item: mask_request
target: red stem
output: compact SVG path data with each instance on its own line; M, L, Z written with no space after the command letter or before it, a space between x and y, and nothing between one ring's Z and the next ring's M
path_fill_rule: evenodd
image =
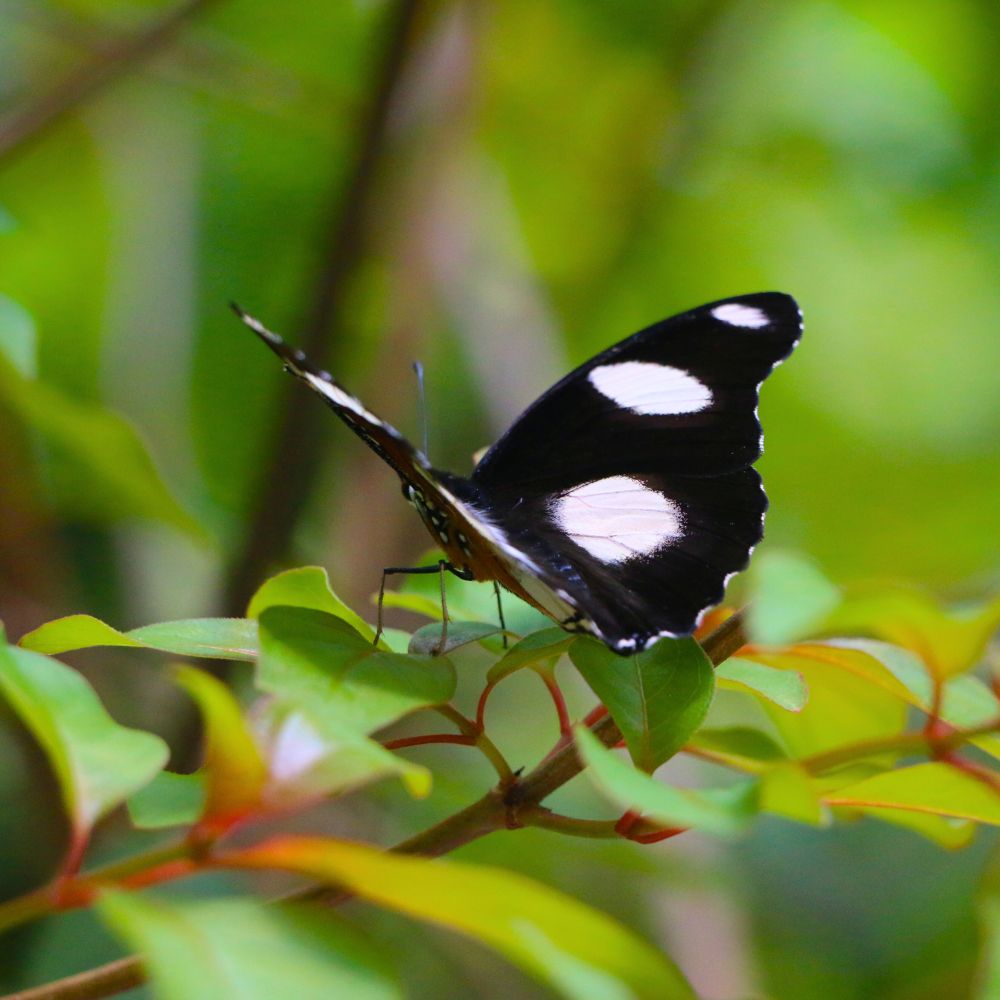
M408 747L432 744L453 744L467 746L475 745L475 738L470 736L454 734L429 734L429 735L410 737L387 741L382 744L386 750L394 750Z

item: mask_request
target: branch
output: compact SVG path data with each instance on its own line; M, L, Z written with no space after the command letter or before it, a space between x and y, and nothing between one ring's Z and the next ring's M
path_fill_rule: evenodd
M169 43L180 28L194 16L200 14L218 0L185 0L175 8L142 30L109 43L100 54L35 99L15 109L0 120L0 161L9 160L16 154L22 152L49 128L140 63L149 59Z
M321 237L320 263L311 302L308 306L299 346L320 366L335 371L346 339L346 323L341 309L346 283L362 256L364 223L375 182L377 165L385 150L391 106L413 43L422 0L396 0L368 111L361 121L356 158L350 175L334 196ZM308 395L289 385L285 389L277 428L271 442L241 551L233 563L224 586L223 607L225 614L241 614L257 583L286 552L318 467L327 413Z
M541 801L580 773L584 766L570 743L562 747L507 790L493 789L474 803L437 824L391 848L392 852L433 857L443 855L495 831L523 826L518 817L521 812L531 825L558 826L559 818L538 809ZM115 994L146 981L139 958L131 957L64 979L2 998L6 1000L93 1000ZM746 642L741 615L737 613L701 641L704 649L715 666L724 661ZM319 902L334 906L351 898L348 892L323 887L310 889L292 896L288 900ZM592 730L605 745L612 746L621 739L621 733L608 715L594 723ZM574 821L575 830L578 834L587 825ZM599 824L587 832L605 834Z

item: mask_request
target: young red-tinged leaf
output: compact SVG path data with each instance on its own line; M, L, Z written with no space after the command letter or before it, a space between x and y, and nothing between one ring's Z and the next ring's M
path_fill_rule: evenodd
M42 746L54 770L77 840L84 837L96 821L153 778L167 761L168 747L158 736L118 725L107 713L92 688L79 673L51 658L6 644L0 628L0 689L12 707Z
M971 669L981 660L987 644L1000 625L1000 597L972 608L947 610L922 591L901 586L861 589L851 594L828 618L824 627L827 632L863 633L914 651L936 677L946 678Z
M162 770L150 783L129 797L126 803L133 825L139 829L157 829L178 826L189 826L196 822L204 811L206 797L204 776L200 773L182 774Z
M752 660L739 657L731 657L716 667L715 673L717 686L721 688L746 691L764 698L789 711L800 712L808 700L808 688L800 672L793 670L783 670Z
M711 663L699 644L692 639L662 639L645 652L624 658L613 653L601 642L581 637L570 648L571 660L606 707L621 731L633 760L640 769L651 772L680 749L702 722L708 710L714 691L714 671Z
M495 684L510 674L520 669L537 663L554 659L565 653L576 640L576 636L566 633L562 628L552 627L538 630L524 637L509 649L498 662L491 667L487 675L488 682Z
M19 643L20 647L52 655L74 650L99 646L122 646L146 648L187 656L250 661L257 656L257 630L255 621L227 618L186 620L154 624L122 632L89 615L72 615L49 622L23 636Z
M326 612L344 620L361 635L370 640L374 640L374 630L337 596L330 585L327 571L321 567L309 566L284 571L265 581L252 597L247 610L247 618L259 618L260 614L269 607L286 606L305 608Z
M267 767L257 747L239 704L225 684L203 671L182 665L177 671L178 682L197 703L204 723L204 771L206 795L205 810L201 818L202 825L223 829L261 808L268 777Z
M286 869L341 886L370 901L452 929L482 941L572 1000L596 1000L609 997L638 1000L693 1000L694 992L678 970L666 957L615 920L567 896L513 872L468 864L390 854L362 845L322 839L288 837L225 856L225 863L238 867Z
M1000 793L982 780L945 763L932 762L891 770L837 790L824 798L829 805L909 810L959 818L1000 826Z
M431 790L431 774L427 769L389 751L374 741L346 727L323 711L322 706L274 701L260 719L261 741L267 757L271 780L267 795L269 805L280 807L299 806L314 800L345 792L384 777L396 776L402 779L411 795L424 798Z
M747 632L752 642L765 645L784 645L811 634L840 602L840 591L826 578L815 564L798 555L787 552L762 552L754 561L751 570L753 598L746 615Z
M820 790L814 778L794 761L778 762L761 773L758 799L760 811L777 815L805 824L816 826L827 825L829 817L824 811L820 796Z
M760 703L773 722L794 757L803 757L824 752L849 743L902 733L906 720L908 692L884 665L863 651L813 643L803 643L778 651L745 648L740 656L772 667L801 673L809 690L808 701L799 713L791 713L764 701Z
M431 623L423 626L412 634L408 647L408 654L438 656L480 641L491 636L499 635L501 631L499 626L484 622L449 621L444 649L440 649L442 626L438 623Z
M312 609L277 607L265 610L260 617L261 655L258 664L258 683L261 688L298 705L312 704L341 726L358 734L370 733L421 707L447 702L454 693L457 675L449 658L398 654L378 649L341 619Z
M142 956L157 1000L192 1000L199 997L220 1000L274 1000L287 997L296 1000L398 1000L403 996L392 972L386 966L385 955L333 915L290 906L262 906L258 900L231 899L185 902L158 900L145 895L107 891L98 902L97 911L111 929Z
M754 782L744 782L730 787L695 791L672 786L635 767L605 747L586 727L578 726L574 734L578 751L587 768L586 773L601 794L621 808L638 812L646 818L670 827L692 828L721 836L733 836L746 830L756 813L756 788Z

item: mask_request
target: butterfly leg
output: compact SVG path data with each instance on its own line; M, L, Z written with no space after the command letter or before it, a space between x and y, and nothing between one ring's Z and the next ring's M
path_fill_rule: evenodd
M500 627L502 631L502 644L505 651L509 646L505 620L502 604L502 599L500 585L495 579L493 585L496 597Z
M440 560L437 564L418 567L388 567L383 569L377 604L377 624L374 644L377 645L383 633L383 610L386 581L390 575L428 574L435 573L440 574L441 582L441 595L443 622L442 635L436 650L436 655L443 652L447 637L447 629L448 615L444 579L445 572L450 572L461 580L471 581L475 577L470 571L458 568L446 560Z

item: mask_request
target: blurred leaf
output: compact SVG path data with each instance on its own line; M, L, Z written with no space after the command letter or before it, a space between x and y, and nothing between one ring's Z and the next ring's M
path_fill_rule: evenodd
M289 837L270 841L258 847L227 855L227 863L240 867L288 869L341 886L370 901L472 936L497 950L565 996L579 1000L694 1000L691 988L672 963L638 936L599 911L514 872L468 864L389 854L361 845L331 840Z
M5 356L19 374L28 379L35 378L37 365L37 334L30 314L16 302L4 295L0 294L0 355ZM0 221L0 231L2 231L2 221Z
M956 850L968 846L975 837L978 828L976 823L966 820L960 820L953 817L894 808L860 807L851 807L852 811L916 833L947 849Z
M776 668L801 673L809 690L809 700L798 714L778 709L769 702L760 702L794 756L805 757L839 747L846 743L886 736L901 732L905 725L909 695L902 683L879 661L861 650L816 643L801 643L780 651L745 648L740 656Z
M168 758L168 746L156 735L120 726L108 715L91 687L78 672L41 654L2 644L3 634L0 629L0 688L14 710L40 743L58 779L63 800L77 836L85 836L95 822L151 780Z
M413 633L408 648L409 654L424 655L441 655L491 636L501 634L498 626L483 622L449 621L446 642L444 650L438 650L442 631L442 626L434 622L424 626Z
M801 711L808 699L808 687L799 671L777 669L758 662L738 657L731 657L716 667L716 682L719 687L737 690L746 690L766 698L778 706L793 712Z
M41 434L52 450L51 472L60 507L74 515L102 522L130 517L142 517L162 521L200 540L206 538L203 529L175 500L159 475L143 443L133 428L120 416L95 404L76 401L47 384L24 377L4 356L0 355L0 396L27 425Z
M772 551L761 553L752 565L753 598L746 615L747 630L751 642L763 645L784 645L810 634L837 605L840 599L839 591L810 560L789 552Z
M271 577L260 586L250 601L247 611L247 618L258 618L265 609L275 606L289 606L314 609L332 614L346 621L360 634L370 640L374 640L374 630L336 595L330 585L327 571L321 567L310 566L288 570Z
M860 590L849 595L828 618L825 626L827 631L867 634L910 650L920 657L932 673L943 679L970 669L980 661L990 638L1000 626L1000 597L972 608L950 611L943 608L922 591L897 586Z
M974 989L971 995L974 1000L997 1000L1000 996L1000 901L995 883L995 874L991 872L986 888L978 904L981 948Z
M513 645L488 671L487 681L494 684L515 671L543 660L548 660L564 654L576 640L576 636L568 633L558 627L542 628L526 636Z
M759 811L778 815L797 822L817 826L826 825L819 789L816 783L806 770L793 761L778 762L761 773L759 788Z
M261 743L265 747L271 779L267 803L277 807L296 807L323 797L346 792L384 777L400 777L411 796L424 798L431 792L432 778L429 770L391 752L376 742L353 731L308 700L301 702L279 700L269 704L261 720Z
M182 665L176 670L178 682L197 703L203 722L204 764L206 810L201 819L202 823L221 830L259 809L268 777L267 769L245 720L240 706L231 692L222 682L203 671Z
M298 1000L329 1000L333 997L349 997L353 1000L394 1000L402 995L380 952L329 914L276 905L263 907L258 900L231 899L193 902L166 901L124 892L104 892L96 907L101 917L130 947L140 952L159 1000L191 1000L195 997L215 997L230 1000L272 1000L276 997L294 997Z
M622 733L634 762L645 771L651 772L680 749L705 718L714 691L714 670L702 648L693 639L661 640L644 652L626 658L613 654L602 642L581 637L570 647L570 658L614 719Z
M440 598L436 600L421 594L415 594L387 591L383 594L383 606L387 608L397 608L421 614L434 620L441 620L442 614Z
M232 618L194 619L154 624L122 632L89 615L72 615L49 622L22 636L19 645L33 651L54 654L97 646L145 647L184 656L253 661L257 654L257 624L253 620Z
M194 824L203 813L205 802L205 778L201 773L183 774L161 770L152 781L129 797L126 803L132 823L137 829L153 829Z
M758 729L740 726L717 729L702 727L691 737L688 746L706 752L721 762L745 771L761 772L767 762L787 759L787 753L769 735Z
M260 617L260 657L258 665L258 685L264 690L299 704L311 703L339 725L358 734L372 732L417 709L449 701L455 691L456 679L454 667L446 657L403 655L379 650L338 617L310 609L278 607L265 610Z
M625 809L638 811L645 817L669 827L691 828L723 836L739 834L749 826L756 812L756 783L746 782L726 788L699 790L680 789L660 781L631 765L606 748L586 727L578 726L575 731L576 745L588 768L586 772L600 792L617 805Z
M960 818L1000 826L1000 793L981 780L945 763L932 762L919 764L882 773L858 783L841 788L826 797L828 805L910 810Z

